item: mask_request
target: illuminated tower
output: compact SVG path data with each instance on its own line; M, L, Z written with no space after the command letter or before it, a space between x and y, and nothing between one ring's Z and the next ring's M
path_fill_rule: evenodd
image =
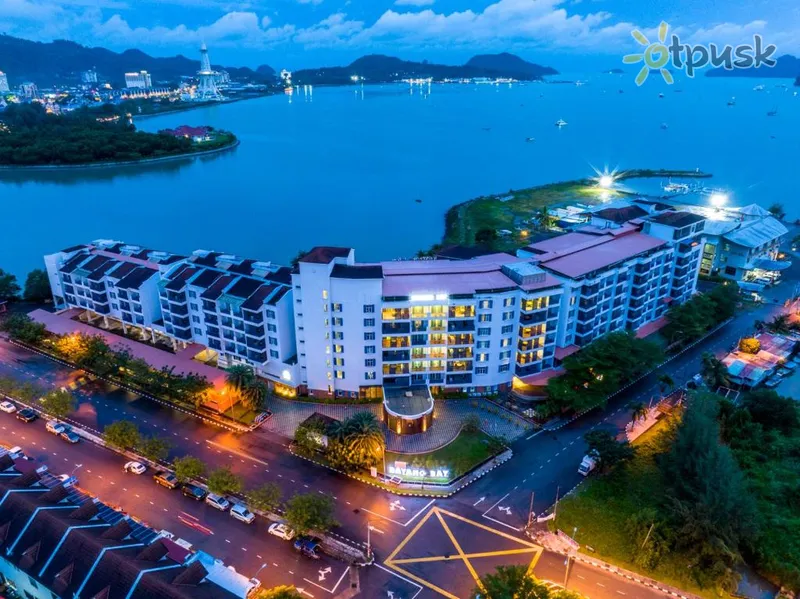
M216 83L219 73L212 70L207 48L204 42L201 47L201 62L200 69L197 74L199 79L196 96L196 100L201 101L220 101L224 99L222 95L219 91Z

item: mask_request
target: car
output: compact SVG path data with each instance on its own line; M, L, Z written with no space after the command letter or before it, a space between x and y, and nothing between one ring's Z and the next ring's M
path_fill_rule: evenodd
M181 492L184 496L189 497L197 501L201 501L206 498L207 493L204 489L196 485L189 483L184 483L181 488Z
M36 412L29 408L26 408L21 410L16 413L16 418L26 423L30 423L36 420L38 416Z
M255 520L255 514L249 511L246 505L242 504L234 504L231 508L229 514L234 518L243 522L250 524Z
M78 443L80 441L80 437L76 433L70 429L62 431L59 435L60 438L72 444Z
M179 483L178 479L173 473L165 471L159 471L152 477L156 483L169 489L174 489L178 487Z
M62 483L64 487L70 487L78 484L78 479L74 476L66 474L62 474L57 476L57 477Z
M318 552L319 544L319 540L313 537L301 536L294 541L294 549L303 555L312 559L319 559L320 557Z
M17 411L16 405L9 401L3 401L0 405L0 411L10 414Z
M146 470L146 466L140 462L132 461L128 461L123 467L124 471L139 475L143 474Z
M296 532L285 524L281 523L272 523L268 529L268 533L279 538L289 541L293 539L296 535Z
M208 493L205 499L205 502L215 508L221 511L227 511L230 507L230 502L222 496L212 493Z
M46 430L51 433L59 435L67 429L66 425L56 420L49 420L46 424Z

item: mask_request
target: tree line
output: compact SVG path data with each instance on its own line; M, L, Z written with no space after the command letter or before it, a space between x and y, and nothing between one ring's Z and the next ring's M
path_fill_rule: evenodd
M46 271L42 269L35 269L29 272L25 281L24 288L20 287L16 276L13 274L0 269L0 302L7 301L17 301L21 299L30 302L42 302L50 300L52 295L49 279Z

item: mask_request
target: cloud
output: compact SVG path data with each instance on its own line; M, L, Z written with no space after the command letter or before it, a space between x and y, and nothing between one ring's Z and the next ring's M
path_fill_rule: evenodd
M395 0L394 5L399 6L417 6L415 7L429 6L434 4L435 0Z
M363 31L364 22L348 20L345 13L336 13L308 28L299 30L292 40L307 47L322 47L345 43L355 35Z

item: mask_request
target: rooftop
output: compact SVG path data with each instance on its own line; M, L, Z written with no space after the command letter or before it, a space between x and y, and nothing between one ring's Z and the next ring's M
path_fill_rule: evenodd
M635 218L639 218L648 214L648 212L639 206L633 205L614 208L606 208L593 213L592 216L611 221L617 224L621 224L627 221Z
M331 278L348 279L383 279L383 268L379 265L351 265L335 264L331 273Z
M338 258L347 258L352 250L350 248L327 246L316 246L298 261L305 263L310 263L327 264Z
M706 219L702 216L695 213L683 211L667 211L649 218L650 221L660 224L677 228L685 227L697 223Z
M384 405L389 412L397 416L408 418L415 418L427 414L433 410L434 403L427 385L416 385L414 386L400 387L384 386Z

